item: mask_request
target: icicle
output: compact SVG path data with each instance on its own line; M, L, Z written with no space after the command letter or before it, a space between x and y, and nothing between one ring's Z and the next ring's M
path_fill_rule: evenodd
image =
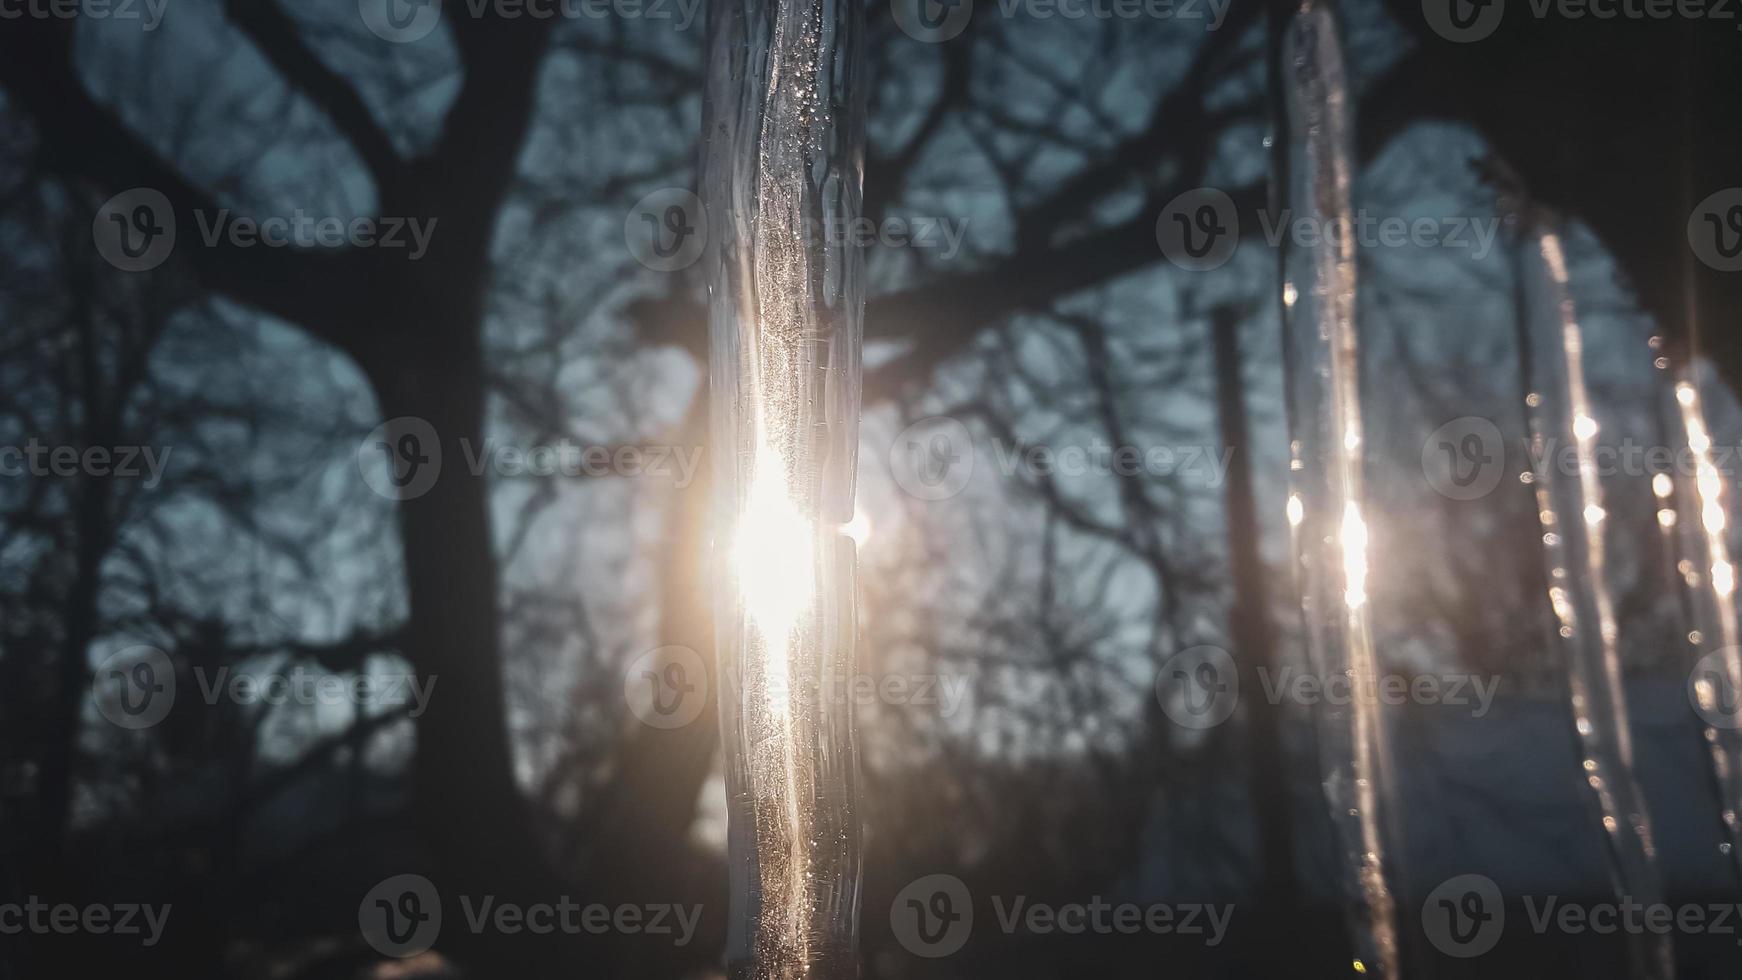
M1275 50L1278 96L1286 103L1287 145L1277 170L1288 175L1283 189L1293 213L1324 228L1340 227L1345 234L1320 236L1322 245L1285 255L1282 303L1292 456L1288 514L1299 560L1298 579L1311 663L1321 676L1369 679L1378 675L1367 597L1369 559L1363 485L1363 431L1358 388L1359 366L1356 324L1356 260L1350 201L1353 174L1348 96L1336 19L1328 3L1309 0L1293 12ZM1326 797L1345 852L1345 884L1353 900L1354 973L1395 979L1399 960L1394 901L1388 880L1384 803L1386 755L1378 704L1371 699L1355 698L1345 706L1317 706Z
M1682 358L1672 370L1668 358L1658 358L1659 370L1673 371L1668 402L1687 450L1677 458L1692 463L1693 472L1655 473L1652 486L1659 502L1659 523L1669 540L1689 619L1687 639L1698 657L1690 679L1690 691L1702 725L1718 794L1725 837L1720 846L1742 868L1742 745L1742 715L1734 693L1742 690L1742 655L1735 601L1735 571L1727 544L1727 510L1724 480L1715 465L1703 405L1691 366Z
M1572 715L1582 758L1582 775L1599 812L1608 846L1613 884L1620 898L1648 905L1661 901L1661 884L1649 816L1636 776L1613 609L1604 566L1604 529L1607 520L1595 455L1599 425L1589 405L1584 376L1582 335L1571 299L1562 241L1547 217L1524 208L1520 220L1518 328L1533 459L1553 459L1552 446L1574 447L1579 471L1571 480L1551 466L1539 467L1534 479L1550 603L1566 653ZM1635 977L1667 980L1672 974L1673 958L1668 937L1647 932L1628 936Z
M860 213L864 100L855 90L861 59L863 8L859 0L723 0L710 8L705 180L709 222L710 347L713 390L720 718L727 774L731 908L727 956L733 978L832 980L857 976L855 939L860 865L855 756L850 700L828 697L853 670L855 577L853 541L840 530L853 519L864 261L841 233Z

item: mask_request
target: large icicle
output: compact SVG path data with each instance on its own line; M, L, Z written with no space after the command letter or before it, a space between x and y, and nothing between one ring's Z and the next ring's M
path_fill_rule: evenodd
M1284 260L1283 313L1292 456L1289 512L1299 563L1297 576L1312 667L1324 677L1344 675L1357 682L1377 677L1378 667L1367 602L1368 540L1363 483L1364 439L1360 404L1354 235L1320 235L1321 245L1288 252ZM1386 754L1378 703L1356 697L1345 706L1317 705L1325 793L1342 846L1358 974L1388 978L1399 976L1395 901L1388 880L1385 816ZM1309 0L1299 6L1281 30L1277 86L1286 105L1286 149L1279 154L1279 170L1289 175L1282 190L1293 214L1322 228L1351 229L1352 159L1348 94L1336 17L1328 2Z
M1566 657L1573 723L1581 751L1581 769L1605 833L1614 888L1621 898L1648 905L1661 901L1661 885L1649 815L1637 781L1612 603L1605 571L1604 532L1607 519L1595 454L1599 425L1589 405L1584 374L1582 334L1571 298L1563 242L1547 216L1525 206L1519 216L1519 342L1533 459L1557 459L1550 447L1567 446L1575 448L1578 472L1569 479L1550 465L1538 467L1534 479L1549 598ZM1669 937L1648 932L1628 937L1634 977L1665 980L1674 972Z
M1705 412L1692 368L1683 357L1670 369L1668 359L1659 359L1660 367L1674 372L1668 402L1687 452L1676 457L1691 464L1694 472L1656 473L1652 484L1659 499L1659 521L1671 537L1690 622L1688 639L1698 658L1692 669L1689 689L1701 723L1717 790L1724 833L1723 847L1742 870L1742 707L1735 694L1742 691L1742 642L1735 603L1736 574L1727 542L1727 506L1725 482L1714 461Z
M855 930L861 873L851 701L828 696L854 671L854 543L840 531L854 512L864 260L842 232L860 215L864 99L857 91L864 16L860 0L721 0L710 8L707 84L705 187L711 236L707 252L717 508L719 700L728 792L730 911L727 959L733 978L835 980L857 976Z

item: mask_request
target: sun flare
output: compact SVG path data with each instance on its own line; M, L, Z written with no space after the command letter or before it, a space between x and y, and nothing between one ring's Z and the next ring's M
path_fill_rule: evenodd
M760 450L732 544L733 570L746 613L772 651L785 648L814 595L814 526L793 499L780 455L765 444Z

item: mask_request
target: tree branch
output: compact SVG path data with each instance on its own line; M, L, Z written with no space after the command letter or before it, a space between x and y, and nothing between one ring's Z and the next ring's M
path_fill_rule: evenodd
M379 126L364 101L350 82L322 62L304 42L296 23L279 8L277 0L225 0L225 15L247 35L254 45L294 88L301 92L327 116L350 143L370 171L378 188L398 177L403 164L385 131Z

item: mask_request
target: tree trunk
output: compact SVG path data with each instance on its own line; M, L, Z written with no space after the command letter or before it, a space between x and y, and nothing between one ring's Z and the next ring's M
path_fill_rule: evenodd
M487 480L466 467L466 450L481 452L484 411L483 361L475 340L436 355L419 351L391 371L374 373L378 395L387 418L413 416L432 426L440 443L440 473L425 493L400 501L398 510L408 602L405 653L423 683L435 683L426 711L418 721L411 794L417 829L446 880L436 882L442 890L491 890L541 864L513 769L499 643L499 571L492 539Z
M1273 923L1301 922L1304 912L1298 886L1293 845L1293 810L1278 709L1263 693L1259 670L1275 668L1276 640L1266 603L1267 577L1259 546L1259 526L1253 485L1250 441L1239 334L1241 310L1222 306L1212 312L1211 330L1220 438L1229 455L1224 494L1227 545L1233 594L1230 610L1230 630L1248 724L1249 793L1256 823L1260 879L1259 903ZM1284 953L1295 944L1279 941L1269 946Z

